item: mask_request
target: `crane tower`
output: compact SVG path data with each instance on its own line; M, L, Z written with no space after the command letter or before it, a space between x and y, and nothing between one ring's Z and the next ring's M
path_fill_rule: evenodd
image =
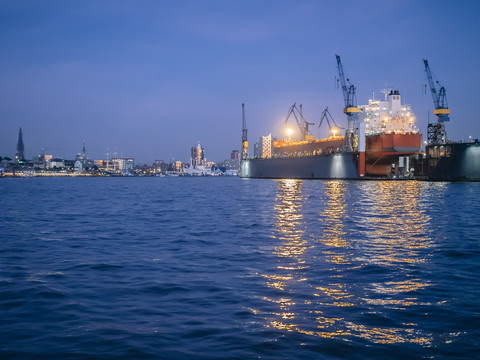
M343 93L345 106L344 112L347 116L348 124L346 135L346 143L348 150L353 151L354 149L354 140L355 122L358 118L358 114L360 110L357 105L356 97L355 92L355 86L350 83L349 79L345 79L345 76L340 56L336 54L337 65Z
M438 81L434 81L428 60L422 59L424 63L428 82L432 96L435 109L433 113L437 116L437 124L428 124L427 131L427 137L428 145L440 145L446 143L446 133L444 123L445 122L450 120L450 112L446 97L446 91L445 87L440 85ZM438 91L436 90L438 85Z

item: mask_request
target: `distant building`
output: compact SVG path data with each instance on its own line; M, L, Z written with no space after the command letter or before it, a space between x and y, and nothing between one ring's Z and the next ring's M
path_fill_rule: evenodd
M240 154L239 150L232 150L230 159L226 160L225 160L223 164L219 164L220 167L224 167L229 170L239 170L240 166Z
M77 154L75 160L76 161L80 161L80 162L82 165L82 169L87 169L92 167L95 165L94 161L88 158L86 154L85 140L84 142L83 140L83 145L82 152Z
M238 150L232 150L231 155L231 160L239 160L240 158L240 151Z
M182 172L184 167L184 165L181 161L177 161L173 164L175 164L175 171L178 172Z
M19 129L17 145L17 150L15 156L15 162L22 162L25 160L24 153L24 148L23 137L22 128L20 127Z
M271 158L273 154L273 143L274 139L273 139L271 134L268 135L260 137L259 142L255 144L254 149L254 157L267 158Z
M80 160L76 160L75 163L74 168L75 166L75 172L80 173L84 172L83 171L83 169L82 162Z
M51 169L58 168L64 168L65 166L65 160L60 158L51 158L47 163L47 168Z
M204 154L204 149L202 146L201 148L200 141L197 146L191 148L191 152L192 166L194 168L198 166L196 165L203 165L205 159Z
M87 159L86 152L85 141L83 141L83 145L82 152L76 155L76 160L79 161L85 161L83 160Z
M156 173L161 173L165 171L165 165L163 160L155 160L153 164L152 165L153 171Z
M135 167L134 158L112 158L111 162L113 163L114 167L114 171L119 171L117 172L126 173L133 172L133 171Z

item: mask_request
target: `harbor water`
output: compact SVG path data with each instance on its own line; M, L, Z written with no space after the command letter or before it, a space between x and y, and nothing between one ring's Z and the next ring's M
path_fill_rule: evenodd
M471 359L477 357L480 344L480 183L460 183L393 181L256 180L230 177L157 178L48 178L0 179L1 202L0 233L0 359L210 359Z

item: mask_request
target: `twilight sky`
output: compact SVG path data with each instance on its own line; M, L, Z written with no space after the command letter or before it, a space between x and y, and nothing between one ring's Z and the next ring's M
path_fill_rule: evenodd
M222 161L241 145L241 103L245 102L250 145L269 132L279 137L288 108L295 102L302 103L306 120L318 123L323 109L327 106L337 122L346 127L342 93L333 85L337 74L335 52L341 55L345 71L357 88L357 103L366 104L374 91L378 98L386 84L399 90L417 117L417 125L426 138L427 113L434 121L432 96L422 92L426 79L422 58L428 59L435 76L446 88L452 120L446 125L448 139L480 138L480 118L474 111L478 102L480 83L480 1L401 0L395 1L318 1L298 0L148 1L0 0L0 157L15 155L18 127L23 128L26 158L32 158L45 146L47 154L73 159L85 140L89 158L104 159L106 151L135 158L136 162L151 163L156 159L188 161L190 148L200 141L209 160Z

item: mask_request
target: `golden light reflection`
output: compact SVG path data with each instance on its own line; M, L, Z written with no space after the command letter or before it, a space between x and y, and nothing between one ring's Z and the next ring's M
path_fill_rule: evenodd
M432 340L430 336L423 336L412 329L388 328L369 327L362 325L358 325L351 323L347 323L347 328L351 329L359 337L370 341L374 343L382 344L405 343L413 343L421 345L431 345Z
M404 280L406 281L394 282L387 282L383 284L379 284L375 283L371 285L373 285L373 290L378 293L383 294L391 294L391 295L408 292L415 291L430 285L428 282L419 282L418 280L412 281L414 280Z
M267 327L327 339L357 337L377 344L410 343L426 346L431 345L433 336L420 330L415 322L405 321L390 327L369 326L366 315L383 316L393 309L403 312L407 307L432 305L419 300L417 292L432 285L410 270L429 261L428 249L434 245L429 236L428 225L431 219L426 215L421 205L422 187L419 182L369 182L364 185L358 199L350 199L351 183L340 181L326 181L319 184L320 190L315 194L321 198L315 220L318 224L311 226L302 211L307 199L302 193L303 182L299 180L279 180L277 184L277 195L275 199L275 221L273 237L277 242L272 253L277 256L278 265L271 274L261 274L273 295L261 298L268 304L268 311L261 313ZM389 281L382 281L383 276L377 276L358 284L348 278L353 274L359 279L358 272L383 267L396 269ZM354 307L364 308L360 314ZM355 208L357 202L361 204L360 209ZM252 313L259 314L258 310L251 309ZM317 277L309 276L313 270Z
M274 249L273 253L279 258L278 265L274 274L262 274L261 276L265 279L268 287L287 294L294 284L302 283L308 280L305 274L309 267L306 262L302 257L307 248L307 242L304 238L305 231L301 209L303 204L302 188L303 182L300 180L290 180L286 179L277 182L278 193L275 199L275 224L273 238L277 240L278 245ZM300 326L294 323L298 313L290 309L295 306L295 302L289 297L285 296L279 296L278 298L264 297L263 300L270 303L277 304L279 311L269 313L265 319L268 325L279 330L293 331Z
M323 233L321 234L320 241L327 246L337 247L341 247L343 248L349 245L346 239L346 234L344 230L344 221L346 213L346 209L345 198L346 194L345 183L342 181L327 181L325 190L326 198L326 206L324 210L320 215L319 221L323 222ZM336 260L332 261L336 264Z
M424 250L432 245L432 241L428 236L427 226L430 220L419 204L421 197L421 183L414 181L405 181L401 182L383 181L370 186L365 196L371 197L371 205L370 209L363 218L366 238L364 242L366 251L364 260L369 263L384 266L399 266L419 263L423 263L429 259L423 256Z

